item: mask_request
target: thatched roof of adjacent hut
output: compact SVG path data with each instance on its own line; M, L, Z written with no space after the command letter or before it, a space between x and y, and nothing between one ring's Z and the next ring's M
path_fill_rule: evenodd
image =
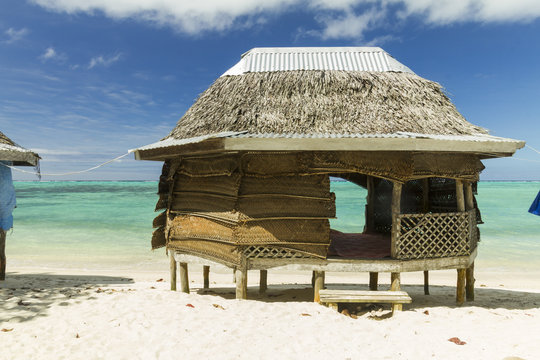
M14 165L27 166L36 166L40 158L38 154L31 151L20 146L14 142L8 137L4 133L0 132L0 160L9 161L13 162Z
M525 144L522 142L489 136L486 129L473 125L461 115L438 83L420 77L380 48L255 48L243 55L241 61L215 81L196 101L178 122L170 134L160 142L137 149L136 157L140 159L160 159L184 152L189 144L189 151L266 150L335 150L344 151L375 150L398 151L453 151L510 154ZM334 139L348 139L338 143Z

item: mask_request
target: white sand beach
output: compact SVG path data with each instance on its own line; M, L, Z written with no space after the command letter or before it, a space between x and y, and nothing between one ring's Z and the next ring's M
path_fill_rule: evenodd
M231 273L211 272L209 292L202 290L202 271L195 266L190 270L191 293L171 292L169 288L167 265L163 260L163 271L101 271L51 270L44 272L34 268L9 270L6 281L0 283L0 338L2 359L426 359L538 359L540 355L540 279L534 274L488 273L477 271L476 300L457 308L455 304L455 271L431 272L431 296L423 295L422 273L402 273L402 289L411 295L414 302L390 318L390 305L367 305L360 309L349 309L357 318L347 316L313 302L309 273L288 273L269 270L269 290L265 296L258 295L257 272L249 275L249 300L235 300ZM366 287L368 274L330 274L326 276L329 288ZM381 289L387 289L386 274L380 274ZM460 340L462 345L451 342L452 337Z

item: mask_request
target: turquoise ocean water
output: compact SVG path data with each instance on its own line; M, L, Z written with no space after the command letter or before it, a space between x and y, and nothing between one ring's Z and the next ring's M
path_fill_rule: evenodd
M127 182L15 182L18 206L14 213L15 225L7 240L8 272L18 266L43 268L112 269L134 268L141 270L156 268L156 260L165 258L163 249L152 252L150 248L151 228L157 196L157 182ZM480 226L482 236L477 261L478 267L500 271L523 270L540 271L540 217L529 214L527 210L540 188L540 182L480 182L477 198L485 224ZM366 191L353 184L345 182L332 182L332 189L337 195L337 219L332 221L332 227L345 232L361 232L364 225L364 211Z

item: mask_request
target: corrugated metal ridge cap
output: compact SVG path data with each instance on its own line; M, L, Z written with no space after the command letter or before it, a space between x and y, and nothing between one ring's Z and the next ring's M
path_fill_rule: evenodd
M240 75L251 72L272 72L276 71L315 70L359 71L380 72L404 72L414 74L412 70L398 61L380 47L284 47L280 48L253 48L242 55L240 61L224 73L221 77Z
M258 47L250 49L241 55L242 58L249 54L260 53L307 53L330 52L382 52L386 53L386 51L379 47Z

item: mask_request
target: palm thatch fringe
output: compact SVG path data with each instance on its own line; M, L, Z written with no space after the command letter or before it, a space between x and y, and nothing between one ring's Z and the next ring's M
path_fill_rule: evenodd
M36 173L40 174L39 173L39 160L40 158L38 154L24 148L14 142L4 134L5 133L0 132L0 160L11 161L13 165L28 166L34 166L36 169Z
M180 139L227 131L246 131L252 134L268 133L325 134L387 134L401 132L432 134L465 135L486 134L486 130L467 122L447 97L439 84L422 78L414 74L390 72L314 71L283 71L279 72L248 73L243 75L220 77L205 91L179 121L168 137Z

